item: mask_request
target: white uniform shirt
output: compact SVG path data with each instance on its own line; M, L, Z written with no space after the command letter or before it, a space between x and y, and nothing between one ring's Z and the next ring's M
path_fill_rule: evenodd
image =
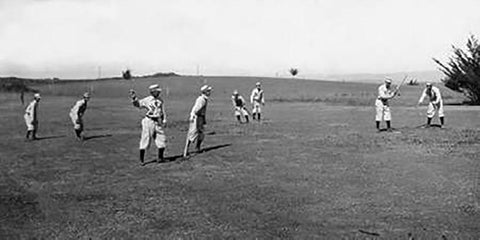
M197 98L193 107L190 114L191 117L197 116L201 117L205 117L208 99L209 98L205 95L203 94Z
M254 88L252 91L250 99L250 102L253 103L255 102L264 104L264 91L262 89Z
M87 101L84 100L86 99L82 99L77 101L71 110L71 115L77 115L78 117L82 117L86 110L87 106Z
M139 107L147 109L146 116L150 118L157 118L163 120L164 118L163 100L159 98L156 98L152 96L149 96L139 100Z
M386 84L383 84L378 87L378 99L383 101L384 103L388 103L388 101L391 97L392 98L394 91L390 88L389 90L386 86Z
M440 91L437 87L433 86L432 85L431 91L427 91L429 90L426 88L424 90L419 101L419 103L423 102L426 97L428 96L431 103L436 104L440 103L441 100L442 102L442 98L440 92Z
M36 100L34 100L31 102L30 103L25 110L25 114L32 118L34 121L36 118L38 105Z

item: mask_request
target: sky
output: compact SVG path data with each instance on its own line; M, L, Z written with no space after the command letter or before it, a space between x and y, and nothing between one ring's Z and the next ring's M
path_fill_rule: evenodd
M381 73L408 71L437 70L433 57L445 60L451 53L451 45L464 46L467 38L472 34L480 37L480 1L476 0L401 0L241 0L174 0L170 1L156 0L0 0L0 76L11 76L45 78L89 78L117 76L127 67L136 75L172 71L182 74L261 76L286 76L290 67L298 68L301 76L324 74Z

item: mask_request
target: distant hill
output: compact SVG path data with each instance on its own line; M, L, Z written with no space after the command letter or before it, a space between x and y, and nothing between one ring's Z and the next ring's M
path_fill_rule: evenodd
M150 78L165 77L169 77L182 76L174 72L169 72L165 73L159 72L160 73L156 73L147 75L138 76L138 78Z
M413 78L420 82L425 82L429 81L434 82L439 82L445 76L439 71L414 71L412 72L402 72L379 74L360 73L358 74L343 74L325 75L321 75L309 76L309 78L313 78L318 79L336 81L361 82L376 83L383 80L387 75L395 80L401 81L405 77L403 76L408 76L409 80Z
M96 81L121 80L125 80L121 77L114 77L94 79L66 79L52 78L36 79L13 77L0 77L0 92L33 92L38 91L30 86L46 84L51 84L53 83L58 84L75 82ZM133 76L133 79L145 79L149 78L170 77L181 76L173 72L162 73L160 72L152 74L139 76Z

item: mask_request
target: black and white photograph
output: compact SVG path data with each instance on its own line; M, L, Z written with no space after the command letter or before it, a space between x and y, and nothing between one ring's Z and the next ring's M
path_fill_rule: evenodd
M300 239L443 239L480 239L480 4L478 0L439 1L421 0L175 0L0 0L0 203L0 239Z

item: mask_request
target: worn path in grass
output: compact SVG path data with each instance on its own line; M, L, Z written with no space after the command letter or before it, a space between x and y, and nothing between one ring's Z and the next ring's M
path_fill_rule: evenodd
M265 122L239 125L234 122L228 100L220 101L220 93L210 105L205 145L208 151L196 154L186 161L178 157L182 150L187 126L185 119L195 96L188 100L174 99L168 102L169 126L166 131L169 143L167 154L171 162L140 167L137 161L137 151L141 113L131 107L127 98L93 98L85 117L87 135L90 139L82 143L74 140L67 111L75 99L70 96L46 96L42 99L40 141L24 142L21 112L15 96L4 99L1 106L0 147L1 178L0 189L0 237L5 238L45 238L116 239L161 238L208 239L215 238L259 239L282 238L292 239L373 238L403 238L411 234L417 238L475 239L480 237L479 147L480 141L480 126L478 109L447 106L447 128L417 129L424 121L416 109L405 105L394 108L394 124L398 133L374 132L373 107L367 106L330 105L319 102L271 103L265 107ZM155 152L152 148L148 156L153 159Z

